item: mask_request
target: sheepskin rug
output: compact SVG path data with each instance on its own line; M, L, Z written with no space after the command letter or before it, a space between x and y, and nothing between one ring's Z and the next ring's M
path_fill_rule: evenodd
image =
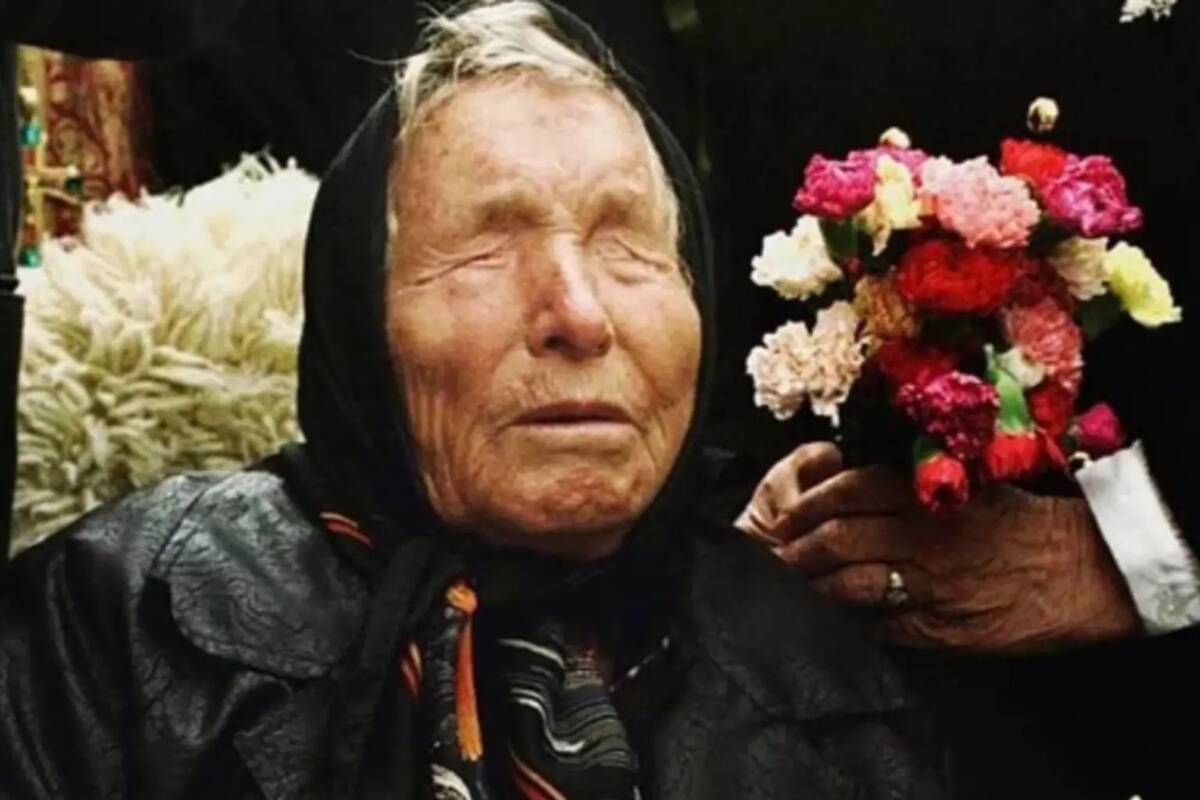
M98 505L181 471L239 469L299 436L295 412L296 358L302 319L302 249L318 182L307 173L262 157L248 157L224 176L181 195L145 196L134 203L118 196L86 211L79 240L48 241L40 270L22 270L27 307L18 414L18 468L14 521L14 551L27 547Z

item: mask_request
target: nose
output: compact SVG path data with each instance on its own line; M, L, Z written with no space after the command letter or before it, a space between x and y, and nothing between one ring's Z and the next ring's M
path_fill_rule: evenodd
M545 262L539 265L531 277L535 300L527 341L530 352L537 358L557 354L576 361L604 356L612 346L613 332L610 317L587 266L586 259L577 242L561 241L554 245Z

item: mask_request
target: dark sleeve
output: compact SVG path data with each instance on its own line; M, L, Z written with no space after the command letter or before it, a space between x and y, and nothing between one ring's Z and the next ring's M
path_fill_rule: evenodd
M138 795L127 768L141 726L138 687L134 675L138 644L137 613L148 566L198 493L199 484L192 478L172 480L89 515L50 540L22 554L10 564L0 601L0 798L94 798Z
M0 611L0 796L30 798L119 796L122 792L120 780L121 747L118 736L122 686L126 679L111 635L115 626L95 600L98 596L120 602L119 582L113 579L118 570L93 547L81 542L67 541L37 549L13 563Z
M169 55L204 43L223 32L240 9L245 0L62 0L5 0L0 6L0 36L6 39L92 57L139 58Z
M1170 512L1175 526L1194 554L1200 556L1200 512L1195 463L1200 450L1200 417L1196 413L1189 358L1197 343L1192 314L1198 309L1200 294L1185 280L1174 280L1177 265L1195 263L1194 258L1200 256L1200 247L1167 242L1156 249L1151 245L1146 248L1147 253L1163 253L1161 270L1172 279L1176 302L1183 308L1184 323L1147 331L1128 319L1102 337L1091 351L1085 353L1085 377L1097 388L1091 400L1102 400L1114 405L1131 439L1141 441L1153 482Z
M759 481L766 474L768 466L759 459L749 454L710 444L702 447L700 453L702 491L700 496L704 512L712 518L727 523L734 522L749 502Z

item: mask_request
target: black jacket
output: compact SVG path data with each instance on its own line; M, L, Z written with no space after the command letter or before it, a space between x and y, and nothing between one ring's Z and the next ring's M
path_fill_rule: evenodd
M362 624L368 596L363 582L285 492L280 479L264 472L178 477L97 512L13 562L11 583L0 601L0 798L316 798L331 796L325 769L332 747L325 725L333 700L331 679ZM912 743L926 741L912 699L883 658L841 616L797 581L767 553L734 532L709 523L695 539L680 542L692 555L672 627L677 646L658 683L647 761L654 764L652 796L677 800L753 798L927 798L940 796L934 782L936 754Z

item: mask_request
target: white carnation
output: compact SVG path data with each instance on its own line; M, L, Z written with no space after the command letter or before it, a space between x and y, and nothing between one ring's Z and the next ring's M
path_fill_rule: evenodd
M802 216L790 234L780 231L764 238L762 253L752 260L752 280L755 284L772 288L784 298L794 300L805 300L822 292L828 285L842 278L842 272L831 258L818 220L811 216Z
M1126 0L1121 13L1120 21L1126 23L1136 20L1149 13L1156 20L1169 16L1177 0Z
M814 413L829 418L835 426L839 424L839 410L860 374L870 339L859 335L861 321L849 302L840 301L819 312L811 333L804 323L789 322L765 337L764 344L751 352L746 367L755 384L755 402L757 406L769 408L778 419L785 420L793 416L807 402L811 403Z
M1066 283L1072 296L1081 301L1086 301L1107 293L1105 259L1108 242L1106 238L1094 239L1073 237L1057 245L1051 252L1048 258L1050 264Z

